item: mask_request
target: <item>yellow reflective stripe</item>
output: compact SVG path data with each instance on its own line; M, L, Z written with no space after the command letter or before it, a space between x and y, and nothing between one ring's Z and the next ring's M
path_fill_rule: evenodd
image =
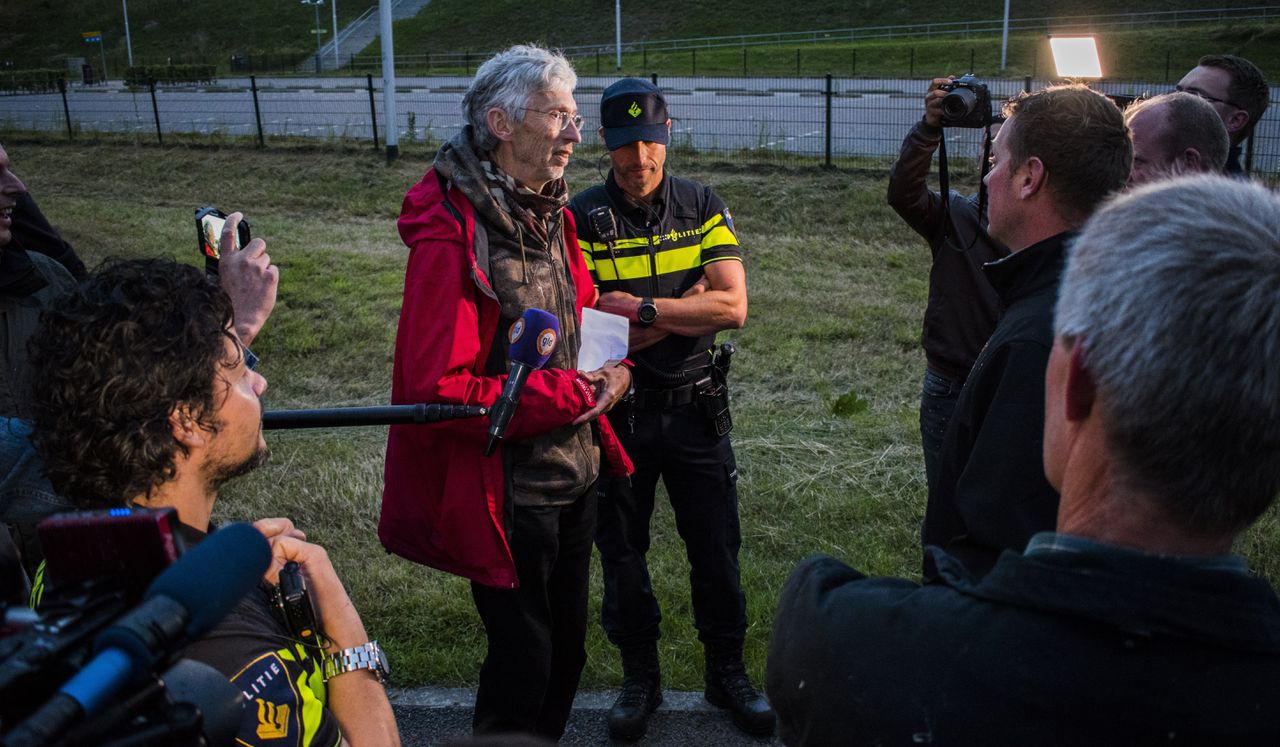
M645 255L626 257L618 257L616 261L601 259L595 269L595 274L599 282L640 279L651 276L649 256ZM701 266L701 246L693 245L657 252L655 256L658 275L680 272Z
M301 644L295 643L296 657L291 650L284 648L277 650L277 654L284 660L302 664L303 671L299 673L296 683L301 702L301 712L303 727L302 747L310 747L320 727L325 703L327 699L327 687L324 682L319 659L309 657L305 649ZM307 671L307 663L311 664L310 671Z
M703 224L699 230L699 233L705 234L715 225L723 220L723 216L722 213L717 213Z
M682 247L659 252L656 256L658 274L661 275L695 268L701 266L701 246L694 245L686 247Z
M744 260L739 256L731 256L714 257L702 263L705 268L705 266L716 262L728 260L738 261L740 264Z
M713 248L723 246L738 246L739 242L733 232L726 226L720 225L703 234L701 245L702 248Z
M37 612L42 601L44 589L44 576L46 568L46 560L41 560L36 571L29 599L29 607L33 610Z
M582 253L586 264L589 271L593 273L595 272L595 263L591 250L584 249Z

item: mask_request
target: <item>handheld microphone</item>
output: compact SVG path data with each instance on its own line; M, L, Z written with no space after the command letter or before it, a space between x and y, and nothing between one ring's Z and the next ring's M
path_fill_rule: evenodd
M50 744L83 718L94 715L122 689L140 683L183 645L211 630L258 583L270 562L271 552L265 537L249 524L231 524L215 532L162 573L147 589L144 602L98 634L94 642L95 656L42 707L5 737L5 746Z
M488 441L484 452L484 456L490 456L503 437L519 401L524 384L530 372L542 367L546 363L556 346L560 331L557 317L541 309L529 308L512 325L509 332L509 351L510 367L508 377L501 394L489 411L490 425L488 429Z

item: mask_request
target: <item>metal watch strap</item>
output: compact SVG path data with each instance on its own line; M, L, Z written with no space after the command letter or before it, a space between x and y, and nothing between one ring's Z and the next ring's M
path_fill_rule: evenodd
M385 655L377 641L372 640L365 644L345 649L339 652L325 656L322 662L322 677L325 682L343 673L360 670L372 670L380 683L385 683L385 675L389 673Z

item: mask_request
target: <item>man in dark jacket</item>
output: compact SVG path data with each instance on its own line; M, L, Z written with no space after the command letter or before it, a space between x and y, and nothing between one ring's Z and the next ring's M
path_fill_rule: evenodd
M1231 54L1214 54L1201 57L1196 67L1183 76L1174 89L1199 96L1212 104L1227 129L1230 139L1230 148L1225 173L1242 177L1246 173L1240 160L1243 141L1251 136L1270 103L1270 89L1260 69L1247 59Z
M870 579L832 558L813 557L798 566L783 590L775 620L766 682L784 743L795 745L985 744L990 745L1277 744L1280 736L1273 705L1280 697L1280 601L1268 582L1252 576L1231 545L1273 502L1280 488L1280 371L1273 363L1280 341L1280 310L1273 298L1280 281L1280 199L1261 187L1221 177L1199 176L1146 186L1100 210L1075 242L1057 305L1056 334L1044 382L1043 470L1050 484L1062 492L1055 532L1038 533L1023 553L1005 552L989 574L977 580L954 558L933 548L940 580L923 587L902 579Z
M933 258L929 276L929 300L924 315L922 341L926 357L926 370L921 392L920 427L927 484L934 484L943 436L962 387L980 350L994 330L1001 306L1000 299L982 273L982 265L1008 255L1008 250L988 235L985 216L979 214L978 194L963 196L953 190L944 196L928 189L927 179L933 156L944 136L942 102L948 92L942 89L952 78L935 78L926 91L923 118L912 127L891 170L888 189L888 204L927 242Z
M1013 255L984 267L1006 310L969 375L945 435L936 485L931 484L922 533L923 544L940 546L978 574L987 572L1003 549L1021 550L1034 533L1052 528L1058 495L1045 481L1040 464L1044 371L1052 341L1053 306L1066 247L1075 231L1105 197L1123 187L1130 171L1132 147L1120 110L1105 96L1078 85L1053 87L1013 98L1005 107L1006 120L995 142L988 175L990 235L1012 249ZM925 579L937 574L925 555Z

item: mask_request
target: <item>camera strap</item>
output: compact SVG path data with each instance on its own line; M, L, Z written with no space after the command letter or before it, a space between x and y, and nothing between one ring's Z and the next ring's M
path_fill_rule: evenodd
M990 170L989 160L992 140L990 122L983 129L983 143L978 192L978 208L977 224L972 238L968 245L962 247L953 241L955 237L951 217L951 192L949 182L949 171L946 152L946 136L945 129L939 143L938 151L940 195L942 199L941 230L940 244L950 244L958 251L967 252L976 244L986 218L987 187L984 180Z

